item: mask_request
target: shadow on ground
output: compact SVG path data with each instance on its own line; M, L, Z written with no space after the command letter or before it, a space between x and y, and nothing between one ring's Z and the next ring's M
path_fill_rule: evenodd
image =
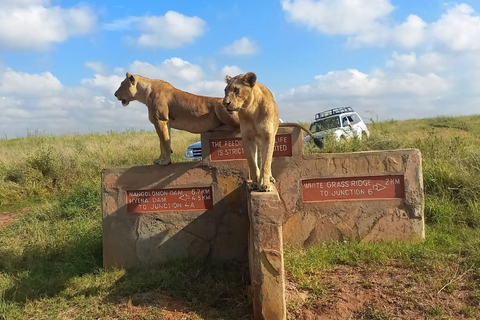
M248 298L248 266L244 263L231 262L219 264L206 263L192 260L175 260L156 267L151 267L142 270L138 269L129 270L113 285L109 294L105 300L109 303L121 304L130 303L135 307L150 307L155 306L171 312L180 312L184 314L192 313L204 319L251 319L251 310L252 306Z

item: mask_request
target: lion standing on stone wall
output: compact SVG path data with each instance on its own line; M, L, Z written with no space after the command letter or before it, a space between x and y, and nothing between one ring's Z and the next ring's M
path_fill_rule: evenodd
M256 190L264 192L269 192L273 190L273 183L276 181L272 175L271 168L276 134L279 126L284 127L297 127L309 134L317 146L321 148L324 144L318 139L308 130L296 123L283 123L279 124L279 119L278 110L273 95L269 89L262 84L257 82L257 77L254 72L250 72L232 77L227 75L225 79L227 83L223 103L227 111L232 115L238 114L240 122L240 128L243 145L249 168L252 181L248 186L250 190Z
M122 106L127 106L130 102L135 100L145 104L148 108L148 114L150 122L154 125L160 141L160 157L153 162L156 164L163 165L167 165L171 163L171 141L170 128L178 129L188 131L192 133L202 133L214 130L223 126L233 130L239 128L239 123L238 114L229 114L222 104L222 98L209 97L196 95L176 89L169 83L165 81L146 78L139 75L132 75L128 73L118 89L115 93L115 97L122 102Z

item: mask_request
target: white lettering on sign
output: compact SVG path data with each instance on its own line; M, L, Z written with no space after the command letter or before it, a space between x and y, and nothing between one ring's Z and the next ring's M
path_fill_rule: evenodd
M199 188L178 188L153 190L127 191L126 194L127 212L148 212L171 211L206 209L210 209L213 204L212 191L211 187L203 187Z
M357 177L335 178L311 179L303 180L302 183L303 198L304 202L310 202L334 200L365 199L403 198L405 193L404 186L404 180L403 176L374 176L370 177Z
M241 138L226 138L222 139L210 139L210 149L211 155L210 156L211 160L217 161L234 160L246 159L244 152L243 145ZM290 134L279 134L281 135L276 135L275 139L274 152L273 157L288 157L292 156L292 143Z
M217 148L218 147L222 147L222 141L212 141L212 146Z

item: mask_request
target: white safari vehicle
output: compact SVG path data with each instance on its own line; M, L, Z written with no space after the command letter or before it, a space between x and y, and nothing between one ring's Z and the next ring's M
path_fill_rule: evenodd
M337 142L349 139L353 137L356 137L360 139L370 136L370 133L366 125L360 116L350 107L338 107L315 114L315 121L310 126L310 130L315 136L321 140L323 140L328 136L332 136ZM311 136L306 136L303 141L311 141Z

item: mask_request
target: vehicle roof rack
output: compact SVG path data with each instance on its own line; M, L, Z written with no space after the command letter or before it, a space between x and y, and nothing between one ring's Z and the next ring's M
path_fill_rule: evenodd
M328 117L334 115L343 113L348 112L354 112L353 108L349 107L337 107L339 108L335 108L318 113L315 116L315 120L317 120Z

